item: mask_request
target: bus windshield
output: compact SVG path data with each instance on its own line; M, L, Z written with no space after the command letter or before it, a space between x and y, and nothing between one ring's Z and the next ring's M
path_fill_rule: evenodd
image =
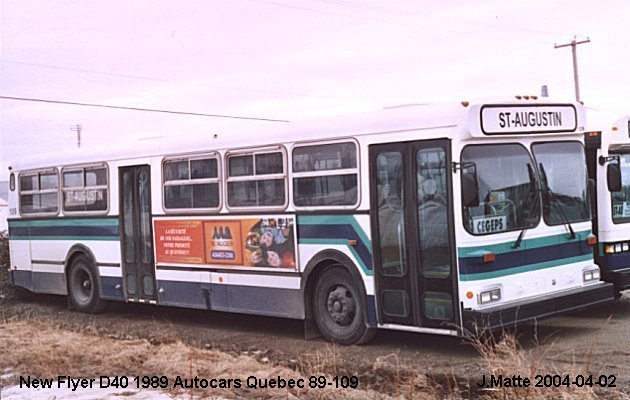
M462 152L462 163L464 171L471 171L475 173L477 181L479 204L472 206L463 206L465 230L475 235L480 235L532 228L538 224L540 217L540 206L539 193L533 161L530 154L525 147L519 144L496 144L492 145L468 145Z
M622 189L618 192L611 192L612 204L612 214L613 222L618 223L625 223L630 222L630 154L619 154L620 162Z
M549 142L547 143L537 143L532 145L533 154L537 161L542 182L543 194L543 215L547 225L555 225L590 220L590 211L588 206L586 168L586 164L583 146L578 142Z

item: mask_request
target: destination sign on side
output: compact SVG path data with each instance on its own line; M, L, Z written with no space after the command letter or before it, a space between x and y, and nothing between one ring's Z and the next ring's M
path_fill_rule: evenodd
M483 133L487 135L518 134L529 133L533 134L563 132L569 132L577 130L577 114L574 105L565 105L508 106L490 105L481 107L481 129Z
M481 216L472 218L473 226L473 230L472 228L474 234L483 234L501 232L507 230L507 215L500 215L498 216Z

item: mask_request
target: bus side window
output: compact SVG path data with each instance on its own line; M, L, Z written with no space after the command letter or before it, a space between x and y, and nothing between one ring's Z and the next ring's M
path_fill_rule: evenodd
M227 202L229 208L255 208L264 207L278 209L284 208L287 203L286 186L287 188L286 156L283 151L260 150L244 153L227 154Z
M208 210L214 211L220 209L220 184L218 155L202 155L186 158L179 157L165 160L163 164L163 198L165 211Z
M106 212L108 209L108 171L106 165L102 164L94 166L63 168L62 172L63 208L64 212Z
M23 214L57 214L59 210L59 176L58 172L55 168L54 170L49 170L34 172L28 172L21 174L19 178L20 202L20 212Z
M358 196L358 152L356 143L352 142L305 145L296 146L293 150L293 163L292 167L293 187L293 202L298 207L304 207L357 206L359 201Z

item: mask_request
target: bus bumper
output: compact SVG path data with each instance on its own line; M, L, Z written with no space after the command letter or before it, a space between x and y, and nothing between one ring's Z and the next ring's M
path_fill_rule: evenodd
M600 282L599 283L571 290L559 295L557 293L539 297L533 300L519 302L509 306L501 305L480 310L463 310L464 336L474 336L485 331L492 331L534 321L545 318L614 301L614 288L612 283Z
M614 284L615 290L617 292L624 291L622 290L630 289L630 268L622 270L615 270L609 271L604 274L603 279L609 282Z

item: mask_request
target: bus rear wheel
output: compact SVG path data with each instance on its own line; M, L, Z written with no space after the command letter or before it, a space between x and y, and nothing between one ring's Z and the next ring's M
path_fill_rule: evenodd
M356 282L346 268L337 265L327 268L318 279L315 286L313 297L313 310L315 319L321 333L330 341L344 345L366 343L373 335L373 330L368 327L365 318L365 302Z
M75 257L72 261L68 271L68 289L70 301L73 308L81 312L94 314L99 313L105 310L107 303L100 296L98 284L98 275L93 264L88 257L82 254Z

